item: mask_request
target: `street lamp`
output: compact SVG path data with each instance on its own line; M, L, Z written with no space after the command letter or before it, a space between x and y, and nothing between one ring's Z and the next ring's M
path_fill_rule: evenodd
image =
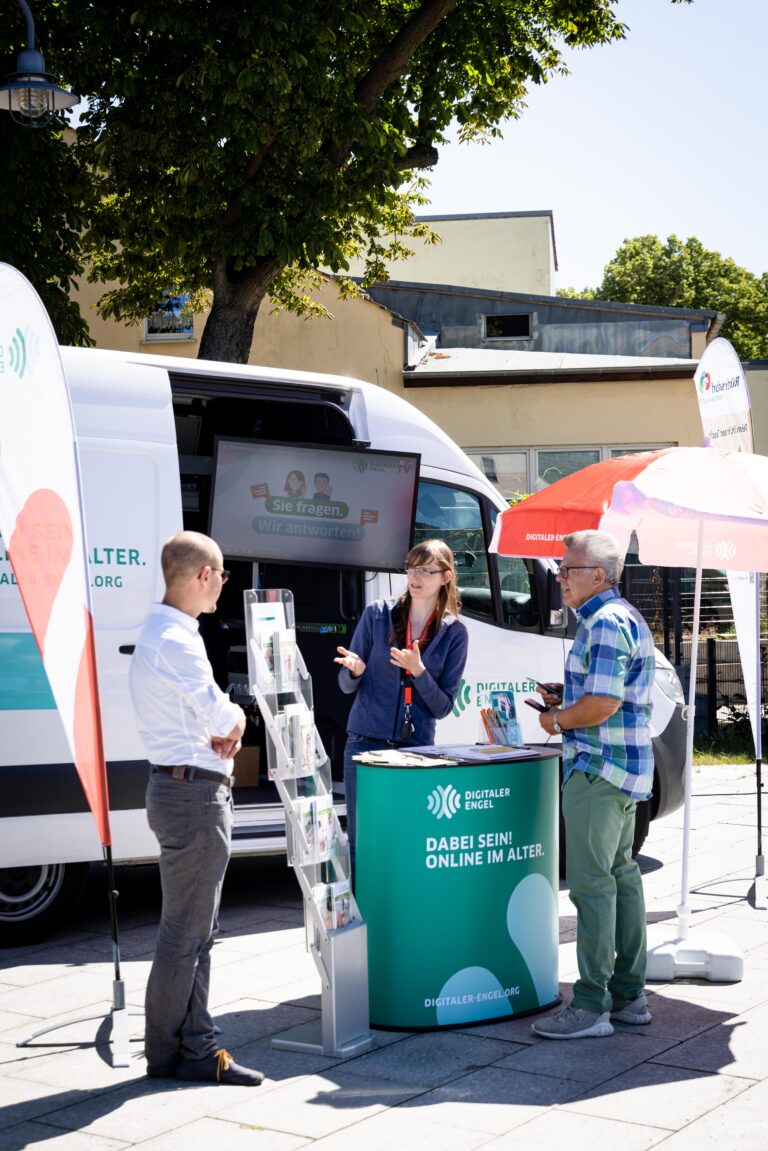
M9 111L14 121L28 127L41 127L47 125L56 113L71 107L78 102L79 97L55 85L53 76L45 71L45 63L42 54L35 49L35 33L32 13L26 0L18 0L26 18L28 46L19 54L17 62L18 71L9 75L5 83L0 88L0 109Z

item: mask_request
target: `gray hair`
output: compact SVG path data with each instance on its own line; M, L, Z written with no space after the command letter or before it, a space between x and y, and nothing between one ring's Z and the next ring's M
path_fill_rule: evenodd
M618 585L624 566L624 555L617 540L607 532L592 530L582 530L562 537L567 548L583 552L585 556L605 571L605 582L612 586Z

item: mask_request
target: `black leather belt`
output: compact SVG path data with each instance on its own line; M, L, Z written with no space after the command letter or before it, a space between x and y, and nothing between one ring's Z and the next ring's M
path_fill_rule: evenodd
M210 780L231 788L232 782L232 777L206 769L187 765L179 765L175 766L150 764L151 770L165 774L176 780L190 780L199 779Z

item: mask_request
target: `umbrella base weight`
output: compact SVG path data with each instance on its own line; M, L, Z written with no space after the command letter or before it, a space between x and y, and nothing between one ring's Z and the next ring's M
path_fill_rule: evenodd
M768 892L766 887L765 864L763 854L756 856L755 865L754 894L754 905L755 909L764 910L768 907Z
M653 982L670 982L681 978L705 980L711 982L739 982L744 976L744 953L725 937L703 931L696 931L683 939L676 937L674 927L667 927L667 934L648 932L646 980Z

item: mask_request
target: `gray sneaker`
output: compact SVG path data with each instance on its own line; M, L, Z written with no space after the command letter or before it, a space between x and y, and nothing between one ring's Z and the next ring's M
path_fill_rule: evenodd
M608 1012L597 1013L577 1008L571 1004L549 1017L531 1024L531 1030L540 1036L551 1039L575 1039L585 1037L609 1037L613 1031Z
M612 1020L628 1024L637 1025L648 1024L652 1022L652 1016L648 1008L648 1003L645 993L642 992L632 1000L614 999L610 1014Z

